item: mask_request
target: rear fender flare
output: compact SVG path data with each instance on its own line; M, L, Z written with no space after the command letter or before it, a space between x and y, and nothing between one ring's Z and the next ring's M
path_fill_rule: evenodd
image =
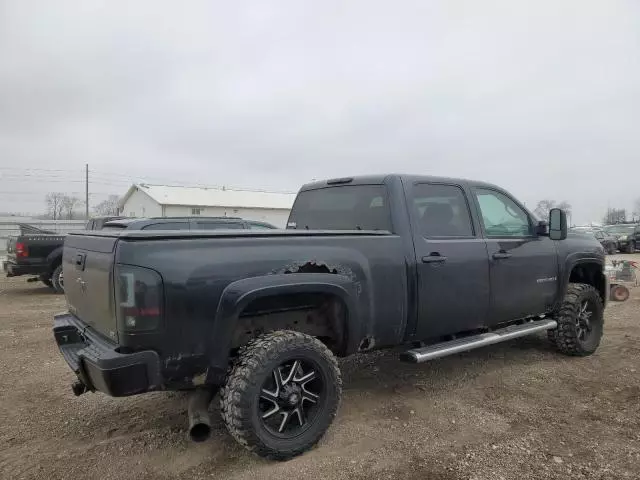
M224 289L219 302L208 344L209 369L206 383L222 384L228 367L233 332L240 314L253 300L269 296L300 293L322 293L334 295L341 299L346 309L346 323L345 328L346 336L345 353L355 352L362 335L362 324L356 301L356 287L351 279L341 275L326 273L297 273L293 274L276 274L239 280L231 283Z

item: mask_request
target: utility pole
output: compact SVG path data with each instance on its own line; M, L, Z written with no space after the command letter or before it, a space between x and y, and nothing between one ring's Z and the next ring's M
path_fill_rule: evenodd
M89 220L89 173L88 164L86 164L85 167L85 218Z

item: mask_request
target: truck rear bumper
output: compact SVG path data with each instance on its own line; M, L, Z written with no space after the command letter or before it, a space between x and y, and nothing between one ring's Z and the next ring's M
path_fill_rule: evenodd
M144 351L132 353L119 353L117 344L108 341L96 334L86 325L70 313L55 315L53 331L56 342L65 360L88 390L97 390L114 397L127 396L160 389L162 384L162 379L160 371L160 360L158 354L153 351Z
M35 264L22 265L9 261L3 261L2 264L3 270L6 274L7 277L11 277L25 275L38 275L44 273L47 269L47 265Z

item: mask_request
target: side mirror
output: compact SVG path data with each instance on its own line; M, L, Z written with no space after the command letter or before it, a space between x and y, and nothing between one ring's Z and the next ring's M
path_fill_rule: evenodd
M537 223L536 228L536 235L539 236L549 236L548 223L549 222L542 220Z
M567 219L566 213L562 209L554 208L550 210L549 219L549 235L552 240L565 240L567 237L568 228Z

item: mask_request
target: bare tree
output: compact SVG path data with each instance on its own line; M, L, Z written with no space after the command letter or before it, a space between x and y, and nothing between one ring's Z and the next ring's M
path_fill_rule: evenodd
M118 215L118 204L120 199L118 195L109 195L108 199L101 202L94 207L94 213L101 216L114 215Z
M554 200L550 200L546 199L538 202L534 212L539 218L545 220L549 217L549 213L551 209L555 208L559 208L565 211L570 218L571 214L572 206L566 201L557 202Z
M47 194L46 198L47 210L48 215L54 220L61 219L64 208L64 200L65 194L58 192L52 192Z
M74 215L74 210L78 207L83 203L81 199L77 197L70 196L64 195L62 199L63 212L68 220L72 220Z

